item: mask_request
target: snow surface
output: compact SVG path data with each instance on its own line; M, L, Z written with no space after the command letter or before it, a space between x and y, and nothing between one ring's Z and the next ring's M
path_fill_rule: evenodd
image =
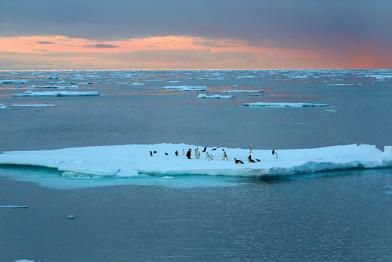
M296 108L315 107L326 107L330 106L328 104L308 103L290 103L286 102L278 103L260 102L257 102L253 103L247 103L243 104L244 106L255 107L275 108Z
M15 96L22 97L44 96L52 96L56 97L69 96L98 96L101 94L97 91L46 91L40 92L26 91L26 92L19 94L15 94Z
M363 169L392 167L392 146L385 147L383 152L373 145L345 145L308 149L299 149L277 150L280 157L276 158L271 154L271 150L252 150L252 159L258 159L262 161L251 164L246 161L249 153L249 149L239 149L225 148L229 159L225 161L221 159L222 149L208 150L209 154L214 155L214 160L208 161L203 152L200 159L187 159L182 155L182 151L192 148L192 157L196 146L183 144L153 144L151 145L128 145L72 148L52 150L3 152L0 156L0 165L15 165L38 166L58 169L65 176L71 176L80 177L84 176L113 177L136 177L142 175L168 177L186 175L217 175L237 177L256 177L283 176L312 173L316 172L347 169ZM238 165L234 163L234 158L244 161L245 165ZM158 152L150 157L150 150ZM177 158L174 153L177 149L180 154Z
M233 97L234 96L226 95L217 95L219 94L211 95L204 94L200 94L196 97L200 98L204 98L203 99L207 98L212 99L229 99Z
M207 87L205 86L166 86L161 88L168 90L183 91L206 91L207 89Z
M22 79L8 79L6 80L0 80L0 84L25 84L29 81L28 80Z

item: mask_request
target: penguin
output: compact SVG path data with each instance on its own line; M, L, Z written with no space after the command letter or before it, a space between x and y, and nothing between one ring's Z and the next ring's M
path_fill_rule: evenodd
M255 160L253 160L251 155L249 155L248 158L248 162L251 163L255 163Z
M186 152L186 157L189 159L191 159L191 149L188 149L187 154Z
M223 148L222 150L222 160L227 161L228 159L226 152Z
M178 158L178 151L176 149L175 154Z
M275 156L276 159L278 159L278 157L279 157L277 152L274 148L272 151L272 155Z
M165 155L168 156L168 153L166 152L165 151Z
M199 148L196 148L195 151L195 158L198 159L200 158L200 153Z
M260 159L256 159L257 162L261 162L261 160Z
M216 147L214 148L213 148L210 150L214 151L218 148Z
M244 164L244 162L235 158L234 157L235 163L236 164Z
M157 151L153 151L154 154L157 154Z
M152 151L149 151L151 158L153 155Z
M249 153L251 156L252 152L252 147L249 147Z
M202 151L203 153L206 152L207 148L207 147L206 145Z

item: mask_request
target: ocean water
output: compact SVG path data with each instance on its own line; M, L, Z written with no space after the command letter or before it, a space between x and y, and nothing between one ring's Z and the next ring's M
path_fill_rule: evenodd
M161 261L391 261L392 222L392 169L338 171L267 180L223 177L187 176L173 178L143 177L135 179L99 179L84 177L65 177L55 170L40 168L1 166L0 170L1 204L13 203L17 200L32 206L25 214L0 210L0 259L5 261L25 257L47 261L117 261L138 260ZM301 71L274 70L270 71L126 71L0 72L0 80L13 79L28 79L26 84L6 83L0 84L0 103L7 107L0 110L0 151L32 150L101 145L171 143L185 143L202 145L268 149L321 147L342 144L365 143L379 146L392 145L392 87L392 70L323 70ZM12 95L28 91L54 91L32 86L49 85L79 85L78 91L100 91L100 97L16 97ZM292 108L250 108L242 105L253 102L316 103L328 104L328 107ZM262 95L236 94L230 99L197 99L199 93L211 95L234 89L263 91ZM165 86L207 86L209 91L169 91L161 88ZM36 104L56 104L55 108L9 107L13 104ZM76 213L80 218L70 223L63 218L67 212ZM36 241L35 234L42 235L42 242ZM19 182L14 184L10 181L26 181L34 184ZM22 192L18 196L10 189ZM128 83L145 83L145 85L134 85ZM45 227L39 221L46 221Z

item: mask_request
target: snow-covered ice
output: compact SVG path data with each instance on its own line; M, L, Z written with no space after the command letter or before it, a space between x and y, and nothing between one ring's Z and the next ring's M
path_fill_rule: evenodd
M10 105L10 107L54 107L57 105L53 104L14 104Z
M168 90L181 91L205 91L207 90L207 86L166 86L164 87L161 88Z
M128 85L137 86L144 86L147 84L145 83L138 82L134 82L132 83L128 83Z
M284 176L345 169L364 169L392 167L392 146L386 146L383 151L372 145L360 144L344 145L307 149L279 149L279 158L277 159L271 154L271 150L253 150L251 157L262 161L251 164L246 161L249 153L249 149L241 149L225 148L229 161L221 160L221 149L219 148L215 151L209 150L209 153L214 155L214 160L208 161L203 153L200 159L186 159L181 153L177 158L173 152L197 148L193 145L179 144L153 144L151 145L127 145L72 148L53 150L3 152L0 156L0 164L14 165L37 166L53 168L69 176L73 175L78 176L82 175L103 177L136 177L141 175L160 176L203 175L216 175L240 177L257 177ZM234 158L241 159L245 164L240 166L234 163ZM149 150L158 152L150 158Z
M328 104L312 103L298 103L280 102L282 103L274 102L257 102L253 103L247 103L243 104L244 106L255 107L274 108L294 108L321 107L326 107L330 106Z
M227 90L221 91L222 93L239 94L259 94L264 92L261 90L242 90L236 89L234 90Z
M201 98L206 99L204 98L211 99L229 99L233 97L234 96L228 95L217 95L219 94L211 95L204 94L200 94L196 97Z
M0 84L24 84L28 83L28 80L24 79L7 79L5 80L0 80Z
M71 85L55 85L49 84L51 85L32 85L28 88L33 88L37 89L41 88L42 89L78 89L79 87L79 86L75 84Z
M52 96L56 97L69 96L98 96L101 94L97 91L48 91L38 92L30 91L26 91L26 92L19 94L15 94L15 96L21 97L25 97L44 96Z

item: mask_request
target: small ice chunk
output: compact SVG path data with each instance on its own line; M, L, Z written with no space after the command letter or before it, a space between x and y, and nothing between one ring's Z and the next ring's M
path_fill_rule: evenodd
M203 99L207 98L212 99L229 99L233 97L234 96L226 95L217 95L219 94L211 95L204 94L200 94L196 97L200 98L204 98Z
M71 220L73 220L77 218L78 217L73 214L69 214L71 215L68 215L67 214L66 219Z
M255 107L274 108L299 108L318 107L326 107L330 106L328 104L310 103L292 103L284 102L278 103L260 102L257 102L253 103L247 103L243 104L244 106Z
M336 113L338 111L334 109L327 109L323 111L328 112Z
M166 86L161 88L168 90L181 91L206 91L207 89L207 87L205 86Z
M128 85L137 86L144 86L147 84L145 83L138 82L134 82L132 83L128 83Z
M56 97L71 96L98 96L101 94L97 91L49 91L37 92L31 91L27 91L25 92L20 94L16 94L13 96L21 97L25 97L44 96L52 96Z
M15 262L36 262L34 260L26 259L19 259L15 260Z
M6 109L7 108L4 104L0 104L0 109Z

